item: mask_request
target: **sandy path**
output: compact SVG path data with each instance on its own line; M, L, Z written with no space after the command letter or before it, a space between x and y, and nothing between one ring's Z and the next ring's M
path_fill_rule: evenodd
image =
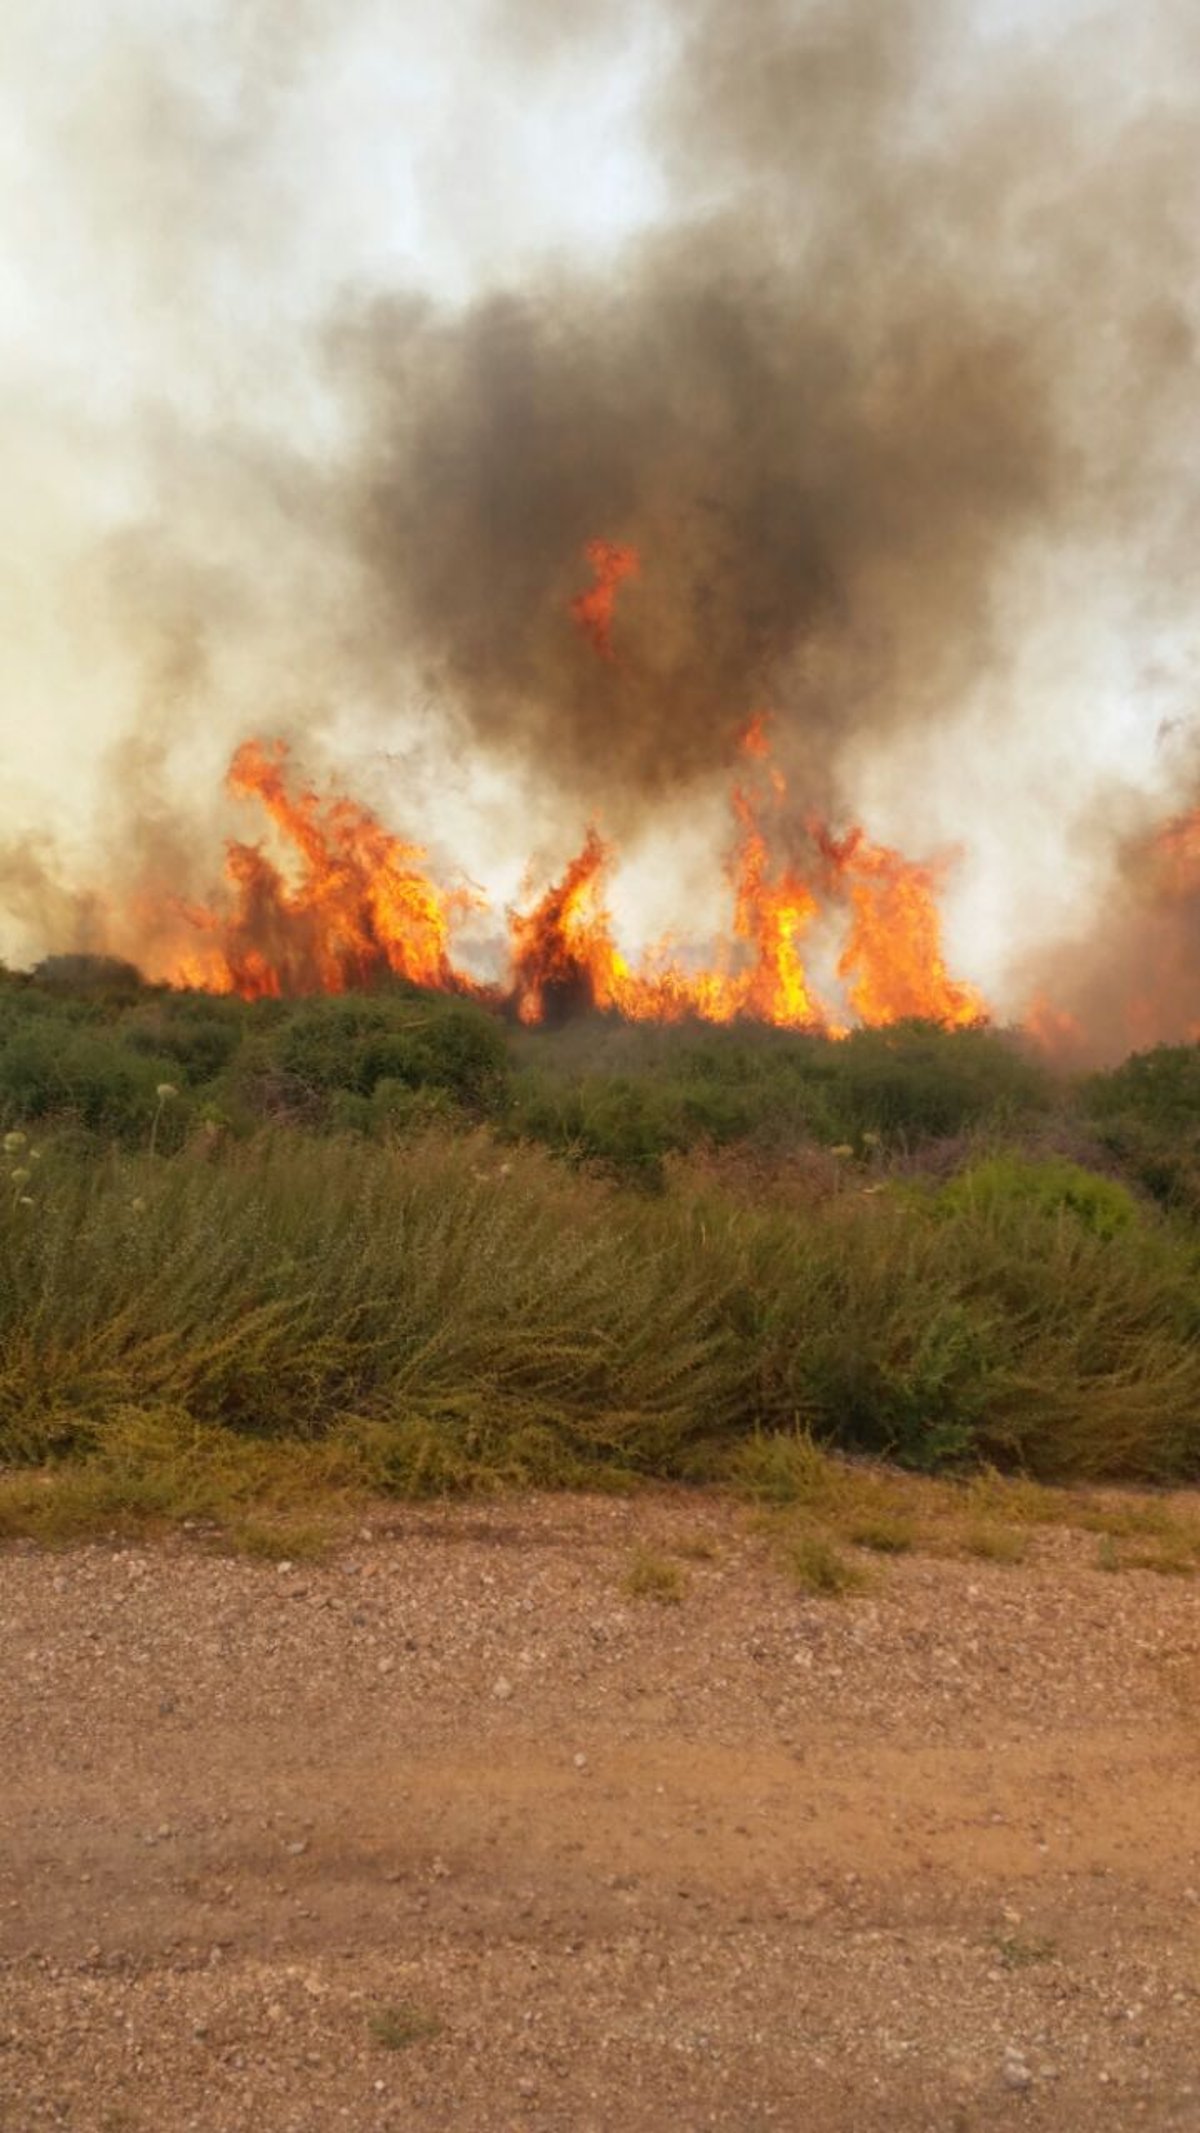
M631 1503L553 1499L468 1511L406 1512L325 1566L285 1568L215 1558L189 1546L1 1555L0 2128L312 2133L320 2129L751 2129L1200 2128L1200 1627L1190 1584L1093 1568L1094 1544L1051 1534L1022 1568L919 1560L886 1565L866 1597L822 1602L796 1595L731 1508L663 1496ZM621 1585L631 1546L701 1542L716 1552L688 1563L681 1606L628 1598Z

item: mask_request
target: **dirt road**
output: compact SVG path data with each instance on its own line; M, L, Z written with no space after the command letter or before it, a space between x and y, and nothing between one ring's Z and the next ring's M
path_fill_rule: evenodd
M868 1594L835 1601L798 1596L735 1509L669 1496L631 1503L554 1498L477 1510L405 1511L320 1568L222 1560L191 1544L1 1554L0 2127L101 2133L365 2133L795 2128L810 2133L1007 2128L1200 2128L1200 1627L1189 1583L1094 1568L1094 1542L1051 1533L1024 1567L908 1559L881 1567ZM687 1590L677 1606L629 1596L622 1583L637 1544L680 1550Z

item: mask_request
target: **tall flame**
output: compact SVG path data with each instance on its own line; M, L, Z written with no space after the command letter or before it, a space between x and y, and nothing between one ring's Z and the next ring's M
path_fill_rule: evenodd
M849 1005L864 1024L878 1028L906 1018L928 1019L950 1027L966 1027L986 1020L988 1009L978 990L951 978L945 965L938 898L941 868L908 861L893 849L871 844L857 827L838 841L822 830L818 839L835 881L849 897L850 929L838 963L838 974L845 981Z
M310 787L288 790L288 749L250 740L235 752L226 780L231 794L260 802L289 851L297 871L289 881L258 846L233 841L226 852L226 877L232 892L232 908L220 913L204 907L179 907L180 916L205 938L179 965L176 980L251 998L346 990L369 985L389 973L438 990L472 989L451 961L450 940L453 924L478 898L467 890L442 891L423 870L424 850L387 832L367 809L340 795L324 801Z
M485 901L473 890L441 888L426 870L424 849L387 831L370 811L349 798L290 785L287 748L250 739L234 755L226 781L232 795L261 805L283 850L279 865L258 844L232 841L226 854L226 896L212 905L172 907L187 940L164 959L170 981L255 997L342 991L394 974L426 987L507 1001L528 1024L583 1004L636 1020L697 1018L723 1024L742 1016L792 1029L840 1034L843 1026L812 988L804 958L807 938L848 911L849 925L837 969L856 1017L875 1026L915 1015L960 1027L987 1015L981 995L950 977L944 961L937 899L941 869L908 861L855 828L839 841L817 823L798 841L781 818L787 782L771 755L768 718L758 713L740 736L744 771L731 796L737 834L726 868L733 895L732 928L707 965L680 956L664 941L633 964L616 945L604 887L613 856L594 827L560 880L527 912L510 914L508 987L484 988L457 966L450 951L455 924ZM610 661L617 588L641 569L636 548L596 539L586 547L596 584L571 602L571 614L600 657ZM162 908L142 931L143 944L162 938Z
M770 757L766 721L758 717L746 728L741 745L749 774L732 792L737 834L727 867L733 895L732 929L707 965L698 965L661 943L633 963L617 946L604 890L613 855L594 827L563 875L529 911L509 914L509 978L506 988L485 988L457 965L451 952L455 925L471 910L486 907L476 891L441 888L426 871L424 849L387 831L371 812L346 796L322 797L309 786L291 787L287 747L251 740L237 750L227 775L230 792L262 806L284 849L279 865L259 845L234 840L226 850L227 897L211 905L173 905L188 942L168 955L162 972L171 982L259 998L367 987L390 973L430 988L508 1001L528 1024L585 1004L635 1020L731 1022L741 1016L787 1028L838 1035L844 1026L812 989L803 946L815 927L848 910L849 926L837 968L856 1018L875 1026L918 1015L958 1028L987 1016L980 994L949 976L942 951L936 867L912 863L853 828L841 841L814 825L808 864L772 855L779 829L767 816L786 797L786 781Z
M741 832L729 868L735 891L734 935L715 967L694 970L670 955L665 944L648 954L636 971L616 947L602 885L611 854L593 829L562 878L530 914L512 919L514 993L522 1020L541 1021L550 999L562 1007L582 999L632 1020L676 1021L689 1016L724 1023L742 1015L796 1029L829 1030L829 1018L811 995L798 944L820 907L811 888L789 867L773 878L767 841L752 796L738 786L732 800ZM742 738L743 753L762 761L767 751L765 720L753 720ZM782 778L772 769L772 787L782 795ZM734 949L743 946L742 967L735 967Z

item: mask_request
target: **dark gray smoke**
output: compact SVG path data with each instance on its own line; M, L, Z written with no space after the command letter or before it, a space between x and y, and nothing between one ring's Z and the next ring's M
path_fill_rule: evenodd
M461 105L469 115L494 63L531 118L571 80L607 85L627 37L647 80L640 118L660 193L653 226L626 247L498 276L464 307L396 286L344 289L322 318L245 301L256 271L296 245L297 285L313 272L301 210L323 175L283 150L314 73L336 75L345 37L404 38L374 5L210 0L198 67L184 45L111 33L82 123L61 136L87 165L85 233L128 325L139 483L157 485L141 526L92 557L79 615L103 612L140 680L129 692L130 741L96 756L97 811L114 852L105 887L205 893L219 872L213 825L185 802L246 732L290 734L317 776L364 748L499 757L537 821L513 823L514 846L545 835L547 813L572 841L595 812L614 834L725 777L748 716L772 710L797 812L853 807L860 767L904 736L910 775L957 790L964 768L942 744L967 698L980 694L978 789L987 755L1033 750L1013 681L1022 644L1054 623L1058 556L1088 554L1096 612L1153 641L1182 627L1197 547L1194 402L1200 81L1194 11L1169 0L1046 26L1026 0L631 0L584 12L551 0L493 0L492 48L476 43ZM600 658L570 617L593 537L637 545L643 568L618 588L611 661ZM488 227L487 164L463 118L454 198L474 229ZM22 917L49 906L51 875L23 849L7 870ZM440 841L426 808L363 786L398 828ZM77 944L94 911L62 892ZM927 795L903 795L919 848ZM585 192L595 175L583 161L559 180ZM157 375L170 384L163 410L143 406ZM1067 714L1086 752L1088 706Z
M369 595L362 644L380 667L416 656L434 697L459 707L472 741L537 760L576 810L605 803L619 818L729 764L733 732L753 710L773 707L814 802L826 803L846 743L955 710L981 673L1001 671L1022 621L1007 606L1008 572L1034 541L1171 539L1149 472L1194 371L1194 243L1185 201L1200 139L1197 108L1148 110L1107 73L1100 44L986 51L949 0L764 1L735 11L722 1L686 11L672 70L650 116L674 200L674 219L599 272L582 259L451 315L405 297L377 302L339 328L339 379L362 410L359 459L344 493L345 523ZM590 581L583 546L595 534L639 546L643 575L619 588L613 662L598 660L569 619L569 599Z

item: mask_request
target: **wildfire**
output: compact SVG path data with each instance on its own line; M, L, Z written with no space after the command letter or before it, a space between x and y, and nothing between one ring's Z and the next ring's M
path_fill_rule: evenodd
M987 1019L987 1005L974 987L954 980L947 971L941 946L941 921L937 903L941 868L907 861L893 849L872 845L857 827L839 842L822 831L819 843L836 881L849 897L850 927L838 964L838 975L845 981L849 1005L866 1026L882 1026L907 1017L918 1017L961 1029Z
M595 586L572 599L571 612L576 622L588 637L598 655L607 660L615 658L611 638L618 586L626 579L636 577L640 571L640 554L634 546L617 544L604 539L597 539L587 543L586 554L595 574Z
M390 973L429 988L505 1002L529 1025L585 1005L639 1020L731 1022L740 1016L796 1030L841 1035L844 1025L815 992L804 957L813 938L839 926L845 931L836 970L856 1019L873 1026L919 1016L959 1028L987 1016L976 990L951 978L944 962L937 898L942 871L870 843L858 827L839 840L816 823L800 839L782 817L787 783L772 755L768 717L752 717L739 740L743 769L731 795L736 831L726 867L733 902L729 933L704 964L663 942L633 963L616 945L605 889L613 854L593 827L561 879L529 910L508 915L508 983L486 988L457 965L451 949L456 925L486 902L473 889L440 887L427 870L425 849L392 833L362 804L292 783L286 746L248 740L233 757L226 784L234 797L259 804L275 834L277 859L255 842L232 841L226 853L224 894L205 905L172 905L177 936L167 954L149 949L170 982L257 998L366 988ZM571 602L571 614L601 658L610 659L617 587L641 569L636 549L597 539L586 550L597 582ZM162 939L162 908L140 929L143 947Z
M451 962L450 939L454 922L480 899L466 890L442 891L423 870L424 850L389 833L367 809L340 795L324 801L310 787L289 791L287 747L250 740L235 753L226 780L231 794L260 802L291 855L294 872L289 880L259 846L236 841L228 846L225 872L233 900L224 910L179 905L177 914L202 937L171 974L173 981L250 998L348 990L369 985L389 973L438 990L472 989Z
M1193 897L1200 888L1200 808L1175 818L1159 829L1153 840L1153 856L1161 890L1171 898Z
M229 791L262 807L283 849L278 862L256 844L237 840L227 848L225 896L205 905L175 903L175 921L187 940L164 958L169 981L258 999L371 986L389 973L434 989L504 1001L529 1025L587 1005L634 1020L730 1022L743 1017L798 1030L840 1035L844 1026L813 990L804 959L805 940L821 922L849 918L838 970L858 1020L875 1026L918 1015L960 1027L987 1014L979 994L948 976L941 948L936 871L869 843L858 829L838 842L819 826L811 832L808 864L774 858L771 812L786 795L785 779L770 758L765 719L755 719L741 738L747 774L731 796L737 832L727 866L733 901L731 931L708 963L699 966L662 943L633 963L616 945L605 890L613 855L594 828L563 875L530 910L508 915L509 977L503 987L484 987L457 965L451 952L455 925L485 902L474 890L441 888L425 869L423 849L388 832L372 813L349 798L291 784L285 745L243 744L229 768Z

